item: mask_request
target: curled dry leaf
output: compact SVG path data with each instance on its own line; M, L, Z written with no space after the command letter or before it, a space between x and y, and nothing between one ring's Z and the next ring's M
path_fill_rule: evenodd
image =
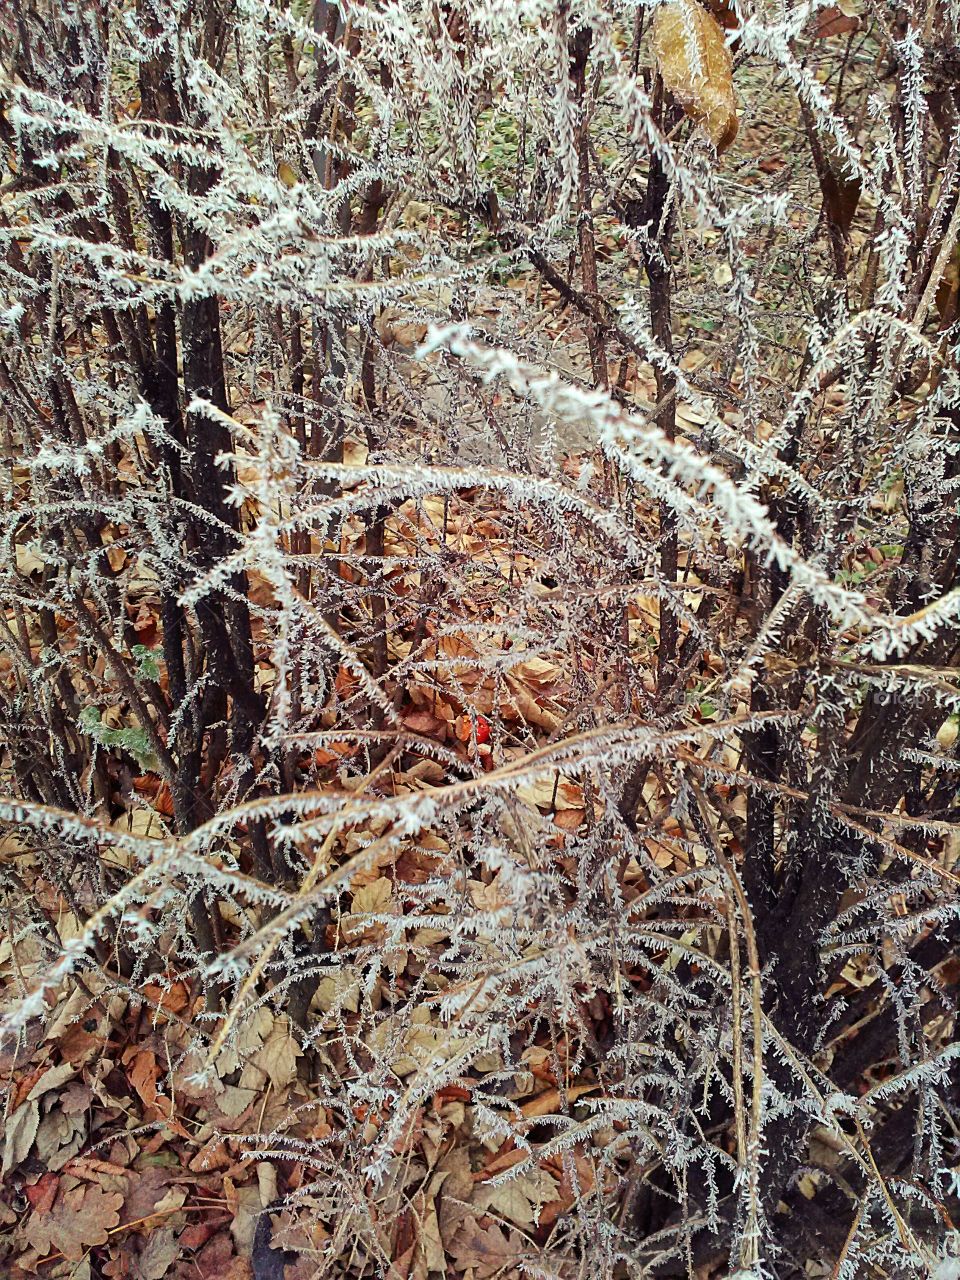
M526 1119L563 1113L564 1107L564 1097L558 1088L550 1088L521 1105L521 1112ZM568 1106L585 1094L596 1091L600 1086L596 1084L581 1084L568 1087L564 1092Z
M736 136L739 125L733 84L732 59L722 28L714 17L693 0L671 0L656 10L652 40L658 69L666 87L682 106L688 116L703 126L720 154L730 146Z

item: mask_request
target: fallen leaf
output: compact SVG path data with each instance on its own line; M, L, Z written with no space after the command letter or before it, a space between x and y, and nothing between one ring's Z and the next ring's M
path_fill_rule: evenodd
M368 1045L375 1053L388 1055L392 1072L401 1077L450 1059L462 1051L468 1042L467 1037L454 1033L451 1028L432 1023L428 1009L422 1006L414 1010L407 1025L397 1016L389 1017L372 1029L366 1038Z
M446 722L438 718L428 711L422 710L413 712L404 716L402 722L404 726L413 732L429 737L442 736L446 728Z
M216 1060L216 1069L219 1076L224 1078L243 1066L255 1052L259 1050L269 1036L273 1026L274 1016L268 1007L261 1005L245 1018L234 1039L221 1051Z
M161 1280L180 1255L181 1250L179 1241L172 1226L153 1230L149 1235L144 1248L136 1262L133 1273L137 1280Z
M504 891L500 872L496 877L488 884L472 880L468 882L467 888L474 905L478 910L488 912L496 912L509 908L514 905L514 900Z
M0 1177L18 1166L29 1154L38 1130L40 1119L39 1104L34 1100L28 1100L21 1104L12 1114L6 1122L2 1163L0 1166Z
M823 39L838 35L854 33L860 29L860 21L857 16L846 13L838 6L832 5L820 10L817 14L813 32L814 39Z
M193 1262L195 1270L195 1280L248 1280L252 1275L250 1262L245 1258L238 1257L234 1251L232 1241L229 1235L223 1232L210 1239Z
M584 799L582 786L555 775L542 777L518 787L515 792L520 799L537 808L548 810L576 810L582 813L584 808Z
M28 576L35 572L39 572L43 570L45 562L32 548L18 544L15 548L15 563L18 572L24 576Z
M62 1062L44 1074L34 1085L27 1096L28 1100L38 1099L51 1090L56 1089L76 1075L76 1068L69 1062Z
M78 1080L68 1085L60 1095L60 1106L64 1113L69 1115L76 1114L82 1114L88 1110L93 1097L92 1089L86 1084Z
M536 1222L540 1206L557 1198L557 1185L552 1177L542 1168L534 1168L493 1186L481 1183L474 1193L473 1206L484 1211L490 1209L520 1226L532 1225Z
M556 684L562 679L563 673L561 667L538 656L535 656L515 665L510 669L510 674L522 682L540 687L544 687Z
M157 1212L157 1207L164 1201L170 1190L174 1176L171 1171L157 1166L149 1166L142 1173L129 1171L131 1176L124 1179L125 1184L123 1213L125 1220L146 1220Z
M385 877L380 877L371 883L363 886L354 893L352 900L352 910L353 914L376 913L382 913L388 910L391 903L393 886L390 880Z
M149 1106L153 1106L158 1098L157 1081L159 1070L155 1055L148 1048L137 1051L128 1070L128 1077L132 1086L143 1102Z
M529 1248L524 1238L513 1230L506 1232L497 1225L481 1228L475 1218L468 1218L451 1242L450 1250L457 1272L472 1270L476 1280L486 1280L496 1274L507 1275L511 1267L515 1267L528 1254Z
M284 1090L297 1078L297 1061L303 1052L293 1034L292 1029L286 1017L277 1017L270 1034L263 1046L253 1057L253 1065L269 1079L275 1090Z
M230 1226L230 1232L238 1251L248 1255L252 1247L257 1222L264 1207L259 1187L251 1184L235 1188L234 1195L233 1221Z
M508 673L505 680L510 690L510 700L521 718L525 723L533 725L553 734L560 726L561 722L560 718L539 702L512 674Z
M55 1200L59 1184L59 1179L55 1173L48 1171L41 1176L35 1184L24 1186L24 1193L29 1203L34 1210L41 1215L49 1212Z
M27 1242L42 1255L58 1252L70 1261L79 1262L90 1247L105 1243L109 1233L119 1222L119 1210L124 1198L121 1193L105 1193L96 1185L82 1184L60 1194L53 1208L45 1214L33 1213L27 1223L24 1233Z
M35 1141L36 1155L46 1168L57 1171L64 1167L82 1148L87 1134L86 1115L69 1115L57 1106L41 1119Z
M564 831L576 832L585 820L586 810L581 808L557 810L553 817L554 825Z
M521 1106L522 1114L528 1118L557 1114L561 1112L562 1100L560 1090L556 1088L551 1088L529 1100ZM568 1104L573 1102L578 1098L599 1088L598 1084L585 1084L568 1087L565 1091Z
M248 1109L257 1097L257 1090L245 1087L226 1085L222 1092L216 1095L215 1102L216 1107L224 1117L236 1120Z
M167 986L156 983L147 983L142 988L142 992L145 997L164 1010L173 1013L180 1013L189 1004L189 993L184 983L176 981Z
M334 1009L355 1013L359 1010L360 994L360 984L352 966L345 966L334 975L321 978L312 1003L325 1014Z

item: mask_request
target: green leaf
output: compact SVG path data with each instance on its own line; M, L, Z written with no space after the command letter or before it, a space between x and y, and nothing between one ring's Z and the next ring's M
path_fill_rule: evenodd
M160 671L156 655L157 651L141 644L132 645L131 652L137 663L139 674L144 678L155 681L159 679Z

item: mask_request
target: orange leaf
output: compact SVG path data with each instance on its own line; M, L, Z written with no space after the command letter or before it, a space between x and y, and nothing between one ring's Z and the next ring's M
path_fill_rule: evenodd
M521 1113L527 1118L557 1114L561 1112L562 1106L561 1091L557 1088L551 1088L536 1096L521 1106ZM565 1091L568 1104L573 1102L579 1097L600 1087L596 1084L585 1084L569 1087Z
M853 33L860 29L860 21L858 17L845 14L838 6L828 6L817 13L813 35L815 39L822 39L838 35Z
M138 1051L128 1072L128 1077L132 1086L144 1103L151 1106L156 1103L157 1095L157 1080L159 1069L154 1054L148 1049Z
M171 789L168 783L164 781L159 788L153 803L154 810L164 817L173 817L174 813L174 804Z
M189 994L183 982L174 982L168 990L155 983L148 983L142 989L144 997L165 1010L173 1013L177 1013L183 1010L189 1002Z
M406 728L415 733L430 737L444 734L446 729L446 722L438 718L426 710L418 710L404 716L402 722Z
M54 1172L46 1171L35 1184L24 1186L24 1193L34 1211L41 1215L49 1212L55 1200L59 1184L59 1178Z
M584 822L586 810L582 808L559 809L553 816L553 824L562 830L575 833Z

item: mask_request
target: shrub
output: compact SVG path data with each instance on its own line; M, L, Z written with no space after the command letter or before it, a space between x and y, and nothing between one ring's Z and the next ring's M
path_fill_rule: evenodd
M618 2L606 0L296 3L19 0L0 17L7 172L2 191L3 620L5 1011L7 1043L32 1052L62 1013L147 1008L167 1023L169 1098L237 1115L268 1078L285 1104L235 1137L249 1154L297 1166L288 1194L314 1274L432 1271L706 1275L711 1264L742 1276L951 1274L956 1172L958 429L958 6ZM287 1057L244 1077L275 1029Z

